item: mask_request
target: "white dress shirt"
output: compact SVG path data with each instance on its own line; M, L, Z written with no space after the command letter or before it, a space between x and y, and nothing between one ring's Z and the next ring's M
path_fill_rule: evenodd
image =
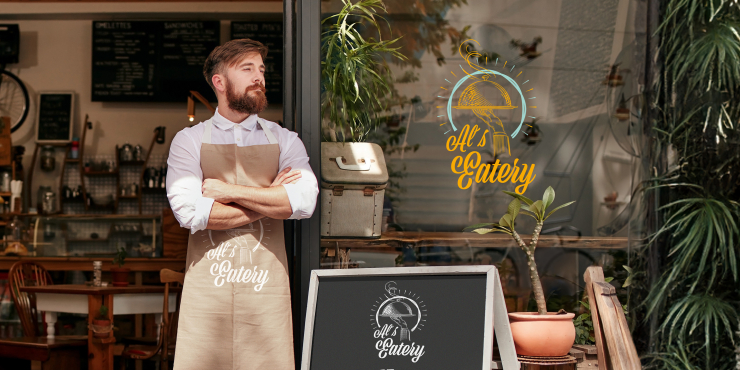
M203 175L200 162L200 151L205 124L202 122L192 127L186 128L177 133L172 142L167 162L168 166L166 180L167 195L174 215L182 227L191 229L191 234L206 228L214 200L203 196L202 191ZM310 218L316 206L318 191L317 179L311 169L305 147L295 132L290 131L271 121L263 120L277 139L280 149L278 173L287 167L301 171L302 177L294 184L286 184L282 185L286 190L292 211L291 219ZM212 144L234 144L241 146L269 144L268 140L257 120L257 115L251 115L241 123L234 123L220 115L217 109L212 121L211 140Z

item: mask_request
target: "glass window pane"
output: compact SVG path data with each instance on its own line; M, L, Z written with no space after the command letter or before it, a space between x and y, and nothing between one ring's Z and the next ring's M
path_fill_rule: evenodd
M377 111L379 125L365 140L381 145L390 178L384 194L382 218L372 202L356 203L352 217L337 218L343 201L338 197L350 195L352 185L346 183L341 196L326 183L323 190L321 268L349 268L468 264L496 264L501 272L510 309L522 311L532 307L526 256L510 236L503 234L478 234L462 229L477 223L499 223L513 198L502 191L517 192L535 200L542 199L546 188L553 187L556 196L548 211L571 200L576 203L557 212L544 223L535 258L550 306L575 311L583 294L583 273L589 265L603 265L606 275L624 281L630 239L641 233L640 201L631 197L639 181L639 161L642 142L642 100L646 18L644 2L567 0L556 1L534 0L508 1L401 0L386 2L387 10L377 28L358 17L358 33L368 40L399 40L393 44L404 57L403 61L384 52L375 71L389 80L391 93L382 95L385 109ZM325 140L358 138L357 132L343 131L335 122L345 116L324 115ZM516 229L527 243L537 223L521 213L516 220ZM342 235L335 233L344 223L365 224L364 235ZM334 0L323 3L324 19L342 11L343 2ZM361 171L357 171L355 191L366 191ZM330 27L335 18L324 23L325 36L335 32ZM356 239L371 236L380 221L380 238ZM338 166L333 158L322 158L324 166ZM341 161L354 165L351 149ZM372 88L373 84L362 79L357 89ZM325 104L328 85L327 74L323 75ZM331 65L337 61L330 57L324 60ZM334 96L333 104L343 104Z

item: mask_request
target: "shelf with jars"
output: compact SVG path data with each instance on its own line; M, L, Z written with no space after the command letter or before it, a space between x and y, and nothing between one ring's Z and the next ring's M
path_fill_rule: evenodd
M81 158L85 140L85 134L88 128L92 128L92 124L86 114L83 126L83 137L81 142L76 138L71 142L36 143L29 171L26 175L25 189L24 192L27 200L26 211L34 207L38 213L47 214L54 214L61 213L65 199L64 196L66 190L64 184L65 173L67 170L68 166L76 166L82 170ZM58 148L64 151L64 159L59 165L61 172L59 178L58 193L53 190L51 186L40 186L36 191L36 204L32 204L32 197L34 173L38 162L38 167L41 171L48 172L55 172L57 167L56 152ZM75 201L86 201L83 181L83 185L78 190L80 199Z
M93 125L86 114L83 126L82 139L67 143L37 144L32 159L31 171L27 174L26 189L27 198L35 194L36 204L29 202L26 209L31 213L35 212L46 215L62 214L66 212L77 213L143 213L142 194L164 194L166 167L159 168L148 166L154 145L165 143L165 127L155 128L148 152L140 145L133 146L127 143L121 146L116 146L114 156L98 155L86 155L85 146L87 133L93 129ZM58 193L49 186L41 185L34 189L34 169L49 172L55 171L57 165L59 161L60 172ZM55 153L60 148L65 149L64 160L57 161ZM137 202L127 203L123 210L119 210L119 202ZM81 204L70 209L64 205ZM79 170L79 177L73 172L70 168ZM68 170L70 176L64 177Z

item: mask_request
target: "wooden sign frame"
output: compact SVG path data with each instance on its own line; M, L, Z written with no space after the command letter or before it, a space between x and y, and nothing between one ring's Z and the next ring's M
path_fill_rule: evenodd
M72 141L74 125L75 97L75 91L40 91L38 94L38 98L36 106L35 133L34 137L36 142L40 144L51 144L68 143ZM71 99L70 100L69 134L67 139L59 140L40 140L39 137L40 130L41 106L42 99L44 95L70 95Z
M413 276L434 275L438 276L451 275L487 275L486 287L484 335L483 341L484 349L481 369L488 370L498 367L492 362L494 326L496 330L496 338L501 357L501 364L505 370L520 369L520 364L517 359L499 274L497 268L492 265L475 265L469 266L402 267L392 268L340 269L313 270L311 273L302 351L301 370L310 370L316 305L321 277L387 276L391 277L400 276Z

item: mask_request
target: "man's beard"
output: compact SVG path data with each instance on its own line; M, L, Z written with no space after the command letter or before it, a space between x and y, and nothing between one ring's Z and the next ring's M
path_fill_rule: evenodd
M266 108L268 104L265 94L266 90L263 84L255 84L248 87L243 94L238 95L236 89L232 87L230 81L226 80L226 96L229 108L236 112L250 114L257 114L261 112ZM250 96L249 91L255 91L254 96Z

